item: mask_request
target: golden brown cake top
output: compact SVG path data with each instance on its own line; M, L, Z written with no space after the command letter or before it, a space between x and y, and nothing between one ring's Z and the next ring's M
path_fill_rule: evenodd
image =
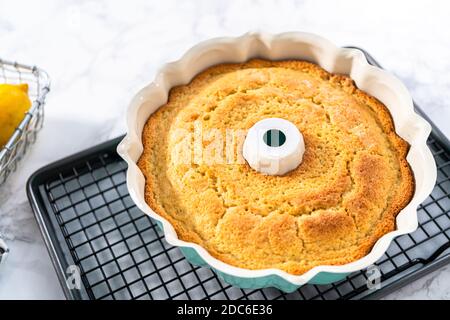
M208 69L197 76L188 84L171 89L168 102L150 117L143 130L144 151L138 163L146 179L145 197L151 208L172 223L181 239L198 243L220 260L239 267L254 269L277 268L299 275L318 265L347 263L366 255L377 239L394 228L396 215L411 199L414 187L413 175L405 159L408 147L407 143L395 134L393 123L387 108L377 100L356 88L352 80L346 76L330 74L314 64L302 61L277 61L254 60L241 64L223 64ZM260 120L273 117L285 119L295 124L302 133L305 141L305 153L301 166L282 176L267 176L252 170L242 157L242 145L247 130Z

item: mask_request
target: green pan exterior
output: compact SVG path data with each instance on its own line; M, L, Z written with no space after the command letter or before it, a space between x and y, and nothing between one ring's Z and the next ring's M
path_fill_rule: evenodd
M276 288L284 292L289 293L294 291L301 287L292 283L277 275L270 275L259 277L250 278L234 276L221 271L219 271L213 268L199 255L195 249L188 247L179 247L183 254L190 263L197 266L207 267L214 271L222 280L231 285L244 289L258 289L272 287ZM318 285L328 284L342 280L349 274L347 273L338 273L320 272L309 281L308 284L320 284ZM162 231L162 224L158 221L156 221L158 226Z

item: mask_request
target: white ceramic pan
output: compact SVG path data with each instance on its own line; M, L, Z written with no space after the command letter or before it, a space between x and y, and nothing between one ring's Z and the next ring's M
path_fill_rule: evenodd
M260 33L250 33L234 38L218 38L203 42L193 47L177 61L164 65L157 74L154 81L137 93L129 107L127 117L127 135L118 147L118 151L128 164L127 183L131 197L142 211L157 221L164 233L167 241L172 245L180 248L191 263L210 267L229 283L244 288L276 287L284 291L290 292L302 285L308 283L320 284L333 282L344 278L347 274L367 268L381 258L395 237L412 232L417 228L417 207L432 191L436 178L436 166L431 153L425 142L432 128L424 119L414 112L411 96L405 86L395 77L387 72L368 64L363 53L356 49L339 48L324 38L308 33L292 32L275 35ZM150 115L167 102L169 90L175 86L189 83L192 78L204 69L220 63L243 62L256 57L272 60L295 59L306 60L316 63L329 72L349 75L359 88L377 98L387 106L392 116L397 133L411 145L407 159L413 171L416 184L414 196L410 202L398 215L396 221L397 229L385 235L378 240L368 255L352 263L336 266L318 266L301 275L293 275L277 269L249 270L231 266L213 257L202 246L180 240L171 224L152 210L144 200L144 177L136 163L142 152L141 134L145 123Z

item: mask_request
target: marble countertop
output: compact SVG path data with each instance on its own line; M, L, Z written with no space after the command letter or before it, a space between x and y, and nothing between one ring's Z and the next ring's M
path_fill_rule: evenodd
M0 0L0 57L40 66L48 72L52 79L52 89L47 101L45 124L38 140L18 170L0 190L0 230L11 249L11 254L0 272L0 298L21 298L64 299L63 294L26 197L25 184L28 176L43 165L123 133L125 108L135 92L150 81L161 64L176 59L191 46L201 40L223 35L239 35L250 30L261 30L273 33L296 30L313 32L322 35L340 45L357 45L371 52L385 67L403 80L417 102L446 135L450 137L450 39L448 35L450 6L447 1L403 1L376 0L371 3L367 1L219 1L136 1L125 3L117 1L12 1ZM387 297L393 299L420 298L450 299L450 265L414 282Z

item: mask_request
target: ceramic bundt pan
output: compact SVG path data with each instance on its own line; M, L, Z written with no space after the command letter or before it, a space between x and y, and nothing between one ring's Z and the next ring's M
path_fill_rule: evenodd
M127 177L127 184L131 197L141 210L155 220L163 231L167 242L178 247L192 264L210 267L226 282L241 288L252 288L275 287L286 292L290 292L307 283L325 284L341 280L350 273L368 268L383 256L394 237L415 231L418 225L417 208L431 192L436 180L436 167L432 154L425 143L431 131L431 127L424 119L414 112L412 99L406 87L395 77L376 67L369 65L363 53L356 49L339 48L323 38L309 33L292 32L273 35L262 33L250 33L234 38L218 38L203 42L190 49L181 59L163 66L157 74L155 80L136 94L128 108L127 119L127 135L119 145L118 152L128 164ZM355 82L357 87L375 97L385 104L392 115L397 134L411 145L407 158L415 177L415 192L410 202L396 217L396 230L385 235L378 240L368 255L349 264L334 266L325 265L316 267L301 275L293 275L278 269L249 270L229 265L213 257L203 248L196 244L180 240L171 224L152 210L144 200L145 178L136 164L143 150L141 135L144 125L151 114L167 102L169 92L172 87L189 83L193 77L208 67L222 63L234 63L243 62L256 57L271 60L295 59L306 60L316 63L329 72L349 75Z

